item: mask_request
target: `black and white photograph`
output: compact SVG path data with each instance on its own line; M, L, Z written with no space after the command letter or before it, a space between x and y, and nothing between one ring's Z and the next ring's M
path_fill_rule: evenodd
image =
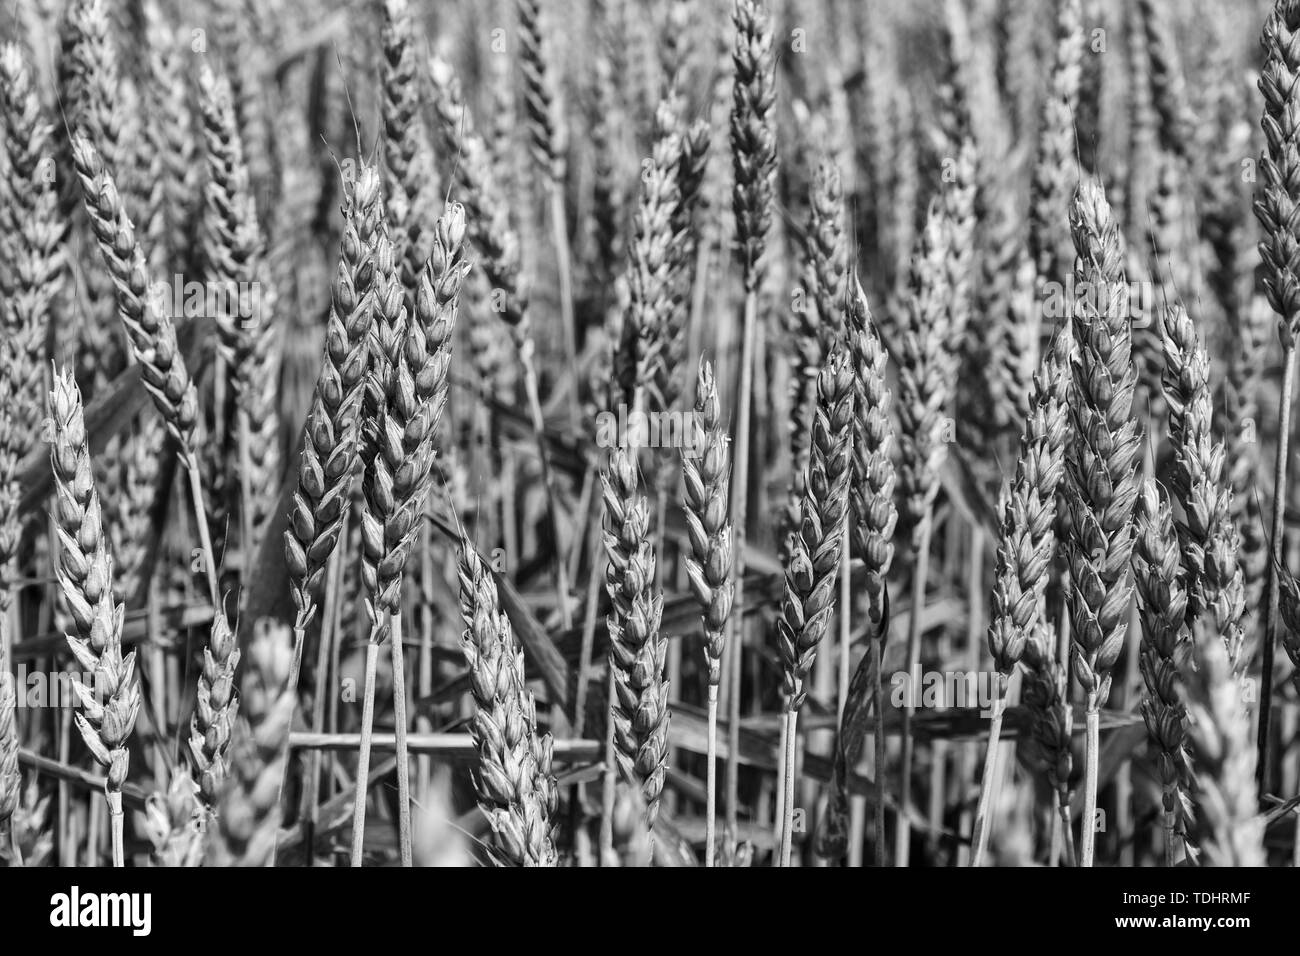
M403 868L837 868L1076 870L1020 881L1059 922L1066 885L1096 895L1095 926L1232 931L1265 926L1261 897L1223 870L1254 868L1261 889L1300 869L1300 467L1295 403L1300 307L1300 0L4 0L0 5L0 870L40 893L28 923L149 936L167 889L234 887L228 875L158 877L160 868L388 869L397 895ZM824 876L894 906L884 875ZM970 878L971 922L991 890Z

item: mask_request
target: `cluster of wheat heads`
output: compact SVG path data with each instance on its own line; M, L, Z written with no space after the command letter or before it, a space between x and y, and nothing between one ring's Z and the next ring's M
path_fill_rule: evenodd
M848 4L832 0L518 0L514 3L264 0L194 10L174 0L19 0L0 10L0 853L5 865L813 865L1280 865L1300 858L1292 801L1300 790L1300 589L1288 465L1300 298L1300 7L1292 0L1245 0L1230 12L1164 0L933 0Z

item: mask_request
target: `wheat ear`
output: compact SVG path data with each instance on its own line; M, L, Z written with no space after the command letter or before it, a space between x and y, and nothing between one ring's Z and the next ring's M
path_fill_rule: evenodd
M495 581L470 541L463 540L460 567L460 611L466 627L460 640L470 675L470 687L477 706L470 730L478 753L478 772L473 776L479 804L498 839L498 846L513 865L555 867L557 859L550 832L558 803L558 791L552 771L552 736L538 734L533 696L526 688L523 655L509 622L500 609Z
M135 357L140 364L142 381L178 446L180 458L189 475L195 515L208 580L209 596L215 608L219 600L215 555L209 535L198 462L199 428L197 391L181 356L172 319L163 311L148 284L146 258L140 248L113 179L92 143L82 135L73 135L73 156L90 222L104 260L116 288L118 311Z
M69 372L56 370L48 404L52 426L51 460L56 492L52 517L58 544L55 553L55 576L79 636L67 636L69 646L84 675L93 675L89 684L74 679L73 686L80 703L74 722L97 763L107 771L105 787L111 820L114 866L124 866L122 788L128 773L129 755L127 745L141 702L133 652L123 656L121 640L124 608L112 602L112 564L102 526L100 501L93 482L80 393Z
M606 583L612 605L607 621L610 637L609 663L612 670L614 691L610 705L616 761L625 778L639 787L645 801L647 828L653 830L666 771L669 689L663 675L668 641L660 632L663 597L655 591L655 553L650 534L650 520L647 502L640 490L634 451L616 446L601 477L604 506L604 542L608 560Z
M239 710L239 699L235 684L235 677L241 656L236 639L222 610L218 609L214 617L198 681L196 705L192 718L189 751L195 768L198 789L205 806L214 807L222 792L229 770L228 749Z
M394 250L385 227L378 229L374 245L374 364L383 370L376 376L382 391L375 423L376 449L362 481L366 502L361 521L363 552L362 572L372 624L367 654L366 695L373 694L376 648L391 631L399 791L399 829L403 865L412 865L405 744L406 718L401 592L405 564L421 527L436 448L436 433L446 401L452 341L461 287L468 269L462 248L466 227L463 207L453 202L436 225L433 254L419 277L414 318L408 318ZM354 865L359 865L369 762L369 727L364 725L354 818ZM367 699L362 714L373 714L373 699Z
M744 589L748 501L751 411L758 323L758 291L765 273L764 260L771 221L777 165L775 130L775 58L773 28L769 13L755 0L736 0L731 11L734 30L732 104L729 127L734 182L732 200L737 254L740 262L745 295L730 506L734 539L734 607L728 639L731 655L728 671L729 692L726 824L733 832L737 823L739 761L740 682L744 639Z
M1003 512L987 643L1000 680L989 735L979 807L976 812L971 866L982 866L988 834L988 809L992 805L998 745L1007 683L1021 660L1029 643L1038 639L1043 627L1043 603L1056 548L1057 499L1064 475L1064 459L1069 430L1067 398L1071 337L1068 327L1058 333L1036 382L1021 440L1016 473Z

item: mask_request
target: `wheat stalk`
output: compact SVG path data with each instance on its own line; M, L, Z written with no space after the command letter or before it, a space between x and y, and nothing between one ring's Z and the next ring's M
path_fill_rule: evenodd
M728 677L730 698L726 809L726 824L733 833L737 822L739 759L740 680L744 638L744 589L749 479L750 436L758 314L758 291L765 273L764 259L771 221L777 165L775 134L775 62L773 29L769 13L755 0L736 0L731 11L734 30L732 100L729 127L734 182L732 200L736 246L745 292L732 480L730 500L734 545L734 609L728 643L732 650Z
M1073 661L1077 678L1087 693L1087 745L1085 805L1080 865L1091 866L1093 861L1099 712L1110 692L1111 670L1124 643L1133 588L1129 559L1134 541L1133 512L1138 493L1137 461L1141 445L1140 426L1133 418L1133 399L1136 383L1121 240L1101 185L1087 180L1079 185L1071 211L1071 225L1078 258L1076 268L1077 286L1089 290L1076 307L1072 324L1077 345L1071 400L1071 421L1076 438L1066 455L1071 532L1068 553L1072 585L1071 606Z
M949 425L946 416L955 364L948 263L952 232L943 211L932 205L910 271L906 316L899 359L899 387L900 459L898 475L913 560L912 587L913 608L924 605L933 504L938 492L939 471L947 455L945 433ZM913 746L911 728L913 708L910 699L903 715L900 791L900 806L906 807L910 799ZM909 617L906 656L908 674L919 668L920 640L919 613ZM895 839L895 864L907 866L911 825L905 812L898 816Z
M67 636L68 645L84 675L94 675L89 685L74 677L73 686L81 706L73 718L84 742L106 774L105 790L111 817L114 867L124 866L122 789L130 765L127 745L141 702L133 652L123 656L121 639L124 608L112 602L112 564L102 527L100 502L93 482L80 393L69 372L56 370L49 405L52 427L51 460L57 498L51 515L58 543L55 556L55 576L79 636Z
M403 571L421 525L436 447L436 432L446 402L452 338L462 283L469 267L462 248L466 227L463 207L453 202L436 225L433 252L419 278L414 320L409 322L394 251L384 224L375 236L373 269L375 348L372 358L380 391L375 421L376 449L363 478L365 500L361 521L363 552L362 574L372 623L367 651L365 714L373 715L374 673L378 646L391 630L395 712L398 742L399 824L403 865L411 866L409 799L405 743L406 719L401 603ZM360 865L369 761L369 726L363 718L363 735L354 814L353 865Z
M526 687L523 656L506 616L501 612L495 582L470 541L463 541L460 565L460 610L466 627L460 642L470 674L470 686L477 708L470 728L478 755L478 771L474 778L479 804L498 839L498 845L512 863L519 866L556 866L556 855L549 830L558 806L558 791L551 770L552 737L538 734L533 697Z
M1056 335L1035 387L1020 443L1020 450L1015 476L1003 511L987 642L1000 679L990 730L979 805L975 818L972 866L982 865L988 834L988 808L992 806L998 744L1003 714L1006 685L1029 646L1044 629L1043 604L1056 548L1057 503L1065 468L1064 462L1069 429L1067 393L1072 338L1067 326Z
M1300 329L1300 218L1300 108L1300 50L1295 41L1295 33L1300 27L1300 8L1287 0L1278 0L1263 28L1262 40L1266 57L1258 83L1264 102L1262 124L1267 147L1260 164L1264 184L1255 204L1255 211L1264 232L1259 248L1263 266L1263 283L1269 304L1278 317L1278 329L1284 352L1282 382L1279 397L1278 445L1274 476L1270 568L1265 596L1266 622L1261 672L1267 676L1273 673L1278 617L1279 570L1284 533L1291 411L1296 361L1295 336ZM1259 704L1257 782L1260 792L1268 791L1270 769L1272 680L1263 679Z
M732 543L732 527L728 520L729 440L721 420L721 408L712 366L702 358L698 373L694 414L694 454L683 452L682 465L685 511L691 553L684 558L691 589L703 609L704 649L708 672L708 730L705 867L714 865L716 834L716 749L718 694L727 624L734 594Z
M810 460L801 507L801 524L792 539L786 567L784 595L778 625L778 648L783 669L783 689L787 698L784 773L785 812L779 853L782 867L790 864L792 834L797 716L807 693L804 686L834 608L835 591L848 519L856 379L847 348L838 343L828 356L818 380L818 403L813 423Z

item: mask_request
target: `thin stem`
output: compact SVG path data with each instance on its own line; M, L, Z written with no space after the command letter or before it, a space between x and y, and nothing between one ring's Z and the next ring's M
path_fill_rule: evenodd
M1066 865L1073 868L1077 863L1070 811L1070 800L1068 790L1063 789L1058 792L1057 800L1058 810L1059 830L1063 843Z
M739 777L739 727L744 626L744 584L746 560L746 537L749 473L750 427L757 326L757 292L751 289L745 296L738 406L730 499L735 552L733 574L734 590L732 611L728 620L730 632L727 642L730 685L727 769L726 824L733 835L737 825Z
M206 515L205 500L197 461L192 452L184 456L184 466L187 472L194 512L207 579L210 599L214 609L220 610L219 583L215 561L215 556L211 541Z
M251 479L252 472L250 438L251 429L248 412L241 408L237 414L237 433L240 479L240 489L241 551L244 557L244 564L242 570L242 580L249 581L254 571L255 552L253 540L253 495Z
M794 808L795 770L798 710L790 709L786 713L785 727L784 796L780 846L780 867L790 867Z
M1284 351L1284 372L1279 398L1278 444L1273 492L1271 556L1265 603L1267 610L1265 639L1263 648L1258 728L1258 758L1256 770L1257 787L1261 801L1270 790L1271 735L1270 730L1274 654L1278 627L1278 589L1284 536L1291 411L1296 365L1296 345L1293 339Z
M113 867L118 868L124 868L124 817L121 791L111 790L106 793L110 819Z
M843 532L842 549L843 558L840 568L839 631L838 638L839 664L837 700L838 704L838 716L837 729L839 733L843 734L843 716L849 693L851 652L851 624L850 613L852 597L851 592L851 556L848 524L847 521Z
M883 709L882 661L883 635L881 639L872 639L870 652L873 656L875 676L873 689L875 762L874 771L875 802L874 815L875 862L877 867L884 867L886 862L885 843L885 802L887 753Z
M716 820L716 758L718 699L718 686L710 683L708 691L708 723L706 785L706 834L705 865L707 869L715 866Z
M1085 777L1084 810L1081 825L1079 866L1084 867L1092 867L1094 862L1096 828L1095 824L1098 780L1099 736L1099 710L1095 692L1090 692L1087 704L1086 721Z
M599 865L604 866L613 857L613 828L612 824L615 800L616 773L614 751L614 723L612 711L616 692L613 663L609 662L607 687L610 707L608 712L604 752L604 767L602 797L602 811L599 836Z
M372 639L367 645L365 668L365 683L361 731L355 787L352 828L351 867L357 868L362 865L369 770L373 729L376 675L379 646Z
M560 304L566 363L573 376L572 384L568 391L568 407L571 426L576 428L579 424L577 342L573 295L571 257L562 183L552 178L549 183L550 216L552 224L559 283Z
M920 646L920 624L925 598L932 524L932 514L928 509L922 518L916 550L912 586L912 599L906 648L907 673L909 681L914 681L919 668ZM911 776L914 746L911 734L911 723L914 712L913 694L909 692L902 717L902 744L900 774L900 794L895 836L895 867L908 867L910 852L910 822Z
M997 761L1005 704L1005 691L1002 686L1003 680L999 677L998 696L995 702L989 730L989 736L982 773L981 787L972 834L973 853L970 866L975 867L983 866L988 840L988 817L997 778Z
M407 710L402 616L399 610L390 614L390 632L393 678L393 697L397 769L399 837L401 866L412 867L412 847L409 772L409 760L407 744Z

